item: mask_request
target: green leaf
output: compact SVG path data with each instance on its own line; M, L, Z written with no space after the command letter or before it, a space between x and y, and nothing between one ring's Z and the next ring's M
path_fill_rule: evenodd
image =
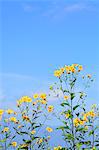
M23 140L26 144L30 144L31 142L31 140L27 140L23 139Z
M80 149L82 145L82 143L77 143L76 146L78 150L80 150Z
M89 145L90 147L91 141L84 141L85 146L86 145Z
M73 107L73 110L75 110L81 105L77 105Z
M19 132L22 134L29 134L26 132Z
M97 146L99 146L99 144L94 145Z
M93 147L93 150L97 150L96 147ZM96 146L96 145L95 144L95 146ZM99 146L99 145L98 144L98 146Z
M65 105L69 106L71 105L67 102L62 103L60 105L64 107Z
M67 138L70 140L74 140L74 136L71 134L66 134Z
M32 140L38 139L40 137L34 137L33 135Z
M52 90L53 90L53 86L50 86L49 89Z
M22 149L23 150L28 150L28 146L26 147L19 146L18 150Z
M89 133L89 136L91 136L94 132L92 129Z
M70 96L71 94L71 100L73 100L75 96L75 93L71 93Z
M99 142L98 140L95 140L95 142Z
M83 128L76 128L76 132L80 131L84 131L86 130L82 127Z
M32 127L34 128L32 129L35 129L41 127L41 123L40 125Z
M67 124L67 122L63 121L62 121L66 126Z
M6 138L5 138L1 140L0 141L1 142L5 142L6 140Z
M12 139L13 139L17 136L16 135L11 138Z
M60 83L62 83L62 80L60 78Z
M71 89L72 89L75 84L76 80L76 78L70 83Z
M69 91L67 90L62 91L65 93L69 93Z
M62 130L69 129L69 127L67 126L61 126L55 129L60 130L61 129Z
M3 146L0 145L0 150L3 150Z

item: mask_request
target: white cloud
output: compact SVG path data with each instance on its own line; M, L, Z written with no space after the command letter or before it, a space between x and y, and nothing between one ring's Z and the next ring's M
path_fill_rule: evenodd
M26 75L17 74L13 73L0 73L0 80L1 80L0 84L0 88L3 90L4 90L5 95L8 95L8 97L13 97L19 94L19 95L23 94L27 93L25 94L30 94L37 91L37 93L40 89L40 91L44 89L47 89L48 83L48 81L46 81L43 79L38 77L34 77Z
M20 74L12 73L0 73L0 77L2 80L3 76L5 78L12 78L23 79L27 79L30 80L28 79L32 80L34 79L30 76Z
M91 11L95 10L93 5L91 4L89 4L85 2L79 2L70 4L65 2L54 2L56 3L50 2L49 5L46 5L46 9L42 7L44 6L40 5L33 5L33 3L28 3L24 5L23 6L24 10L28 12L32 12L32 13L34 12L42 16L47 17L56 18L54 17L58 18L56 17L62 17L66 15L64 14L75 13L73 12L87 11Z
M76 3L78 4L74 4L70 5L64 7L64 11L67 12L71 12L84 10L88 8L89 7L84 4Z
M39 10L39 7L35 6L31 3L25 3L27 4L22 4L22 8L23 8L25 12L31 12Z

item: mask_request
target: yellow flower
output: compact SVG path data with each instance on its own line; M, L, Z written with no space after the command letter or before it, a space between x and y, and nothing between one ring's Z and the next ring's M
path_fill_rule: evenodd
M68 113L64 115L66 116L64 117L69 118L70 114Z
M34 103L33 101L33 105L36 105L37 104L36 100Z
M40 96L40 98L45 100L46 98L46 94L45 93L41 93Z
M28 96L23 96L21 100L24 102L30 103L31 101L32 103L32 98Z
M92 111L88 111L90 112L85 113L83 119L84 120L88 121L88 119L86 118L91 117L95 117L97 115Z
M70 68L69 70L69 66L65 66L66 71L69 72Z
M3 132L8 132L9 130L8 126L7 128L6 126L3 130Z
M41 100L42 105L43 104L46 104L48 102L45 100Z
M48 127L45 129L49 132L53 132L53 129L49 127Z
M26 101L26 102L31 103L32 102L32 98L28 97Z
M10 144L14 147L18 146L17 145L17 142L13 142Z
M73 65L69 67L69 72L70 70L73 74L75 71L75 67Z
M24 120L29 121L30 120L28 116L22 116Z
M14 111L10 109L9 108L6 112L9 114L15 113L14 112Z
M10 117L10 121L14 122L15 124L17 121L18 120L14 117Z
M62 71L60 70L55 70L54 72L54 76L59 78L62 74Z
M43 139L41 137L38 141L37 139L37 144L41 144L43 141Z
M79 65L78 68L78 72L82 71L83 69L82 65Z
M52 112L54 108L54 106L50 105L49 105L47 110L49 111L47 112Z
M19 129L23 127L22 125L19 125L18 128Z
M63 66L61 69L60 67L60 70L63 74L65 70L65 69Z
M36 99L40 96L36 93L36 94L33 95L33 98Z
M52 136L47 136L47 139L50 139L51 137Z
M0 109L0 116L3 115L4 111L3 109Z
M76 69L75 71L75 68L72 68L71 72L72 70L72 73L75 73Z
M82 125L84 125L85 121L81 120L80 120L79 124Z
M69 98L69 96L65 95L64 98L64 100L68 100Z
M65 69L67 73L68 74L77 72L76 71L76 67L78 67L79 66L79 71L82 70L81 66L78 65L79 64L72 64L71 66L67 65L66 67L65 65Z
M36 132L37 131L33 130L32 129L31 134L35 134Z
M91 75L89 74L86 76L89 78L91 78Z
M89 114L90 117L95 117L97 115L92 111L90 111Z
M88 119L86 115L83 116L83 121L88 122Z
M80 123L80 119L79 118L75 118L73 121L75 127L76 126L77 127Z
M27 103L31 103L32 102L32 98L28 96L22 96L24 97L20 97L22 98L17 101L17 106L19 107L21 104L26 102Z

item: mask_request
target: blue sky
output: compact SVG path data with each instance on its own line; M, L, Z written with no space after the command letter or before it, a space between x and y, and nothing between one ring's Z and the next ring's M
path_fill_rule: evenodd
M1 22L0 25L0 31L1 33L0 38L1 52L0 83L0 100L1 106L7 106L14 103L21 95L27 94L31 95L33 92L44 91L48 91L48 85L56 81L53 76L53 72L58 66L62 66L66 64L78 63L83 65L86 73L90 73L94 76L95 80L94 84L89 91L90 98L89 103L93 103L98 101L99 97L99 78L98 80L99 72L99 16L99 4L98 0L54 0L54 2L50 0L49 1L39 0L32 0L28 1L24 0L20 1L21 0L13 1L8 0L3 1L1 0L0 3L1 10L0 17Z

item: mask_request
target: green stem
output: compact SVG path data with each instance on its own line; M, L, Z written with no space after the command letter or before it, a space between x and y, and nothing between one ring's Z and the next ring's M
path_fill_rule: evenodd
M94 118L92 122L93 123L92 126L93 135L92 136L92 149L94 146L94 135L95 137L94 132Z
M6 140L5 142L5 150L6 150Z
M75 150L75 145L74 134L74 130L73 117L73 108L72 99L71 102L71 111L72 119L71 117L72 127L72 135L73 137L72 142L73 146L73 150Z

